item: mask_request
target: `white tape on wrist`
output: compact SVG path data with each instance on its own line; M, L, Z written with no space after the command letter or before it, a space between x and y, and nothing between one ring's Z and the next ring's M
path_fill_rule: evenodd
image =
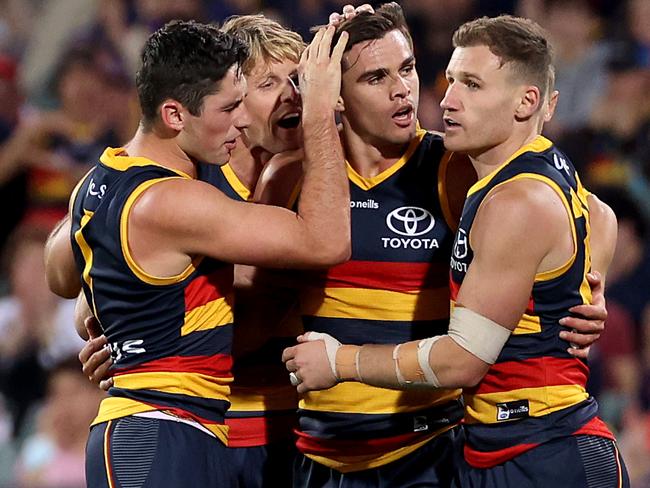
M439 340L442 336L436 336L430 338L397 345L393 350L392 357L394 361L396 378L400 386L406 387L411 386L421 386L428 385L439 388L440 384L429 363L429 355L433 344Z
M304 334L304 336L307 341L313 341L322 340L325 344L326 352L333 376L338 379L336 364L336 357L338 349L341 347L341 343L329 334L311 331Z

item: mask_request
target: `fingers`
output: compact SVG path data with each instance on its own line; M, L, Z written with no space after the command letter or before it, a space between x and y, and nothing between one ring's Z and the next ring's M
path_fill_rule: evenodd
M340 36L334 49L332 52L331 60L335 63L339 63L340 65L346 47L349 36L347 32L343 32Z
M574 330L576 332L588 334L597 333L602 333L605 329L604 321L600 320L588 320L576 317L566 317L560 321L561 325Z
M102 390L107 391L114 385L113 378L108 378L108 379L100 381L99 386Z
M568 348L567 350L570 355L577 358L582 359L588 359L589 351L590 351L590 347L587 347L583 348Z
M91 356L95 353L102 350L106 346L107 342L105 336L101 336L87 341L86 343L79 353L78 358L82 365L86 363Z
M294 359L290 359L286 361L285 364L286 369L290 372L296 372L298 368L297 367L296 361Z
M602 286L602 278L601 274L597 271L591 271L591 272L587 274L587 278L592 288L592 289L598 286Z
M90 357L83 365L82 370L92 383L98 384L103 380L107 379L109 375L109 369L112 365L112 361L110 357L110 352L108 348L105 348L93 354Z
M286 363L290 360L294 359L296 354L297 349L296 346L292 346L294 347L289 347L284 349L282 355L282 360L285 364Z
M326 62L330 57L332 40L335 32L335 28L333 26L329 26L325 29L318 32L323 31L323 34L318 44L318 53L316 58L318 62Z
M94 316L89 316L84 321L84 325L89 335L90 339L94 339L102 335L103 332L99 323Z
M581 318L592 320L598 320L603 321L607 319L607 311L604 305L595 305L580 305L570 308L568 312L581 316ZM566 317L560 320L560 322L563 326L566 320L573 317Z
M341 23L344 19L344 17L338 13L334 12L330 14L328 21L328 25L331 25L336 26Z
M598 333L587 334L567 331L560 332L560 338L570 343L573 349L578 348L584 348L590 346L594 343L600 338L600 334Z

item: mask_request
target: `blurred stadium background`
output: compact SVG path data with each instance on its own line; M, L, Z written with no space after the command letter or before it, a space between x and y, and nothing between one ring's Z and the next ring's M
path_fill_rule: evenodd
M348 0L0 0L0 330L0 487L83 487L83 459L87 428L102 394L82 376L76 355L82 344L71 325L72 303L54 297L45 286L42 255L46 234L64 213L72 186L107 145L118 146L127 141L139 120L133 82L139 51L148 34L172 18L221 22L230 15L263 12L310 39L309 27L324 22L331 11L339 11ZM512 13L535 19L549 31L556 50L557 86L561 93L558 111L544 132L571 156L587 185L615 209L619 219L619 242L609 278L607 295L609 312L606 332L591 353L592 391L601 403L603 416L616 432L635 487L650 487L650 248L647 237L650 204L650 0L402 0L413 34L421 82L420 121L425 128L440 129L439 103L446 86L442 73L451 52L451 34L460 23L478 16Z

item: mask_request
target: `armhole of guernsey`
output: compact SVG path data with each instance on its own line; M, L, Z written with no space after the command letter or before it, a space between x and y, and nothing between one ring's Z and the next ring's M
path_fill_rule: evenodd
M484 202L488 195L497 188L512 181L524 179L531 179L542 182L550 187L557 194L566 210L572 236L573 250L571 257L562 265L553 269L537 273L534 278L535 282L548 281L558 277L565 273L571 267L575 261L577 253L577 236L574 218L571 204L567 200L562 190L557 183L548 177L534 173L520 173L504 182L497 184L488 192L483 199Z
M234 191L245 201L249 201L252 197L252 193L241 181L237 176L232 168L229 164L224 164L226 165L221 166L221 170L224 176Z
M171 179L182 178L183 177L165 177L148 180L136 187L125 202L120 218L120 239L123 256L127 264L136 277L147 284L160 286L174 284L184 280L194 272L196 268L195 262L190 263L184 271L176 275L167 277L160 277L154 276L146 272L136 263L131 254L128 242L128 217L133 206L142 193L157 183Z

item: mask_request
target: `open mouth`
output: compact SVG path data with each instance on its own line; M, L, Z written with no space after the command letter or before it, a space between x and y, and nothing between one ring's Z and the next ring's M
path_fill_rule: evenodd
M278 126L285 129L292 129L297 128L300 123L300 113L290 113L282 117L277 123Z
M460 124L458 123L454 120L448 117L444 117L443 120L445 128L451 128L460 127Z
M412 105L406 105L394 113L391 117L396 121L402 123L410 123L412 116L414 110Z

